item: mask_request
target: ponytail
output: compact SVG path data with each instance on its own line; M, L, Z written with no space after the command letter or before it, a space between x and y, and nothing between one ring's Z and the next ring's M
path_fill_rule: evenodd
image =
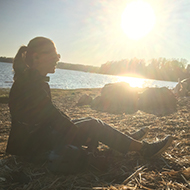
M26 72L24 72L33 66L33 54L35 53L39 53L43 47L45 47L49 45L49 44L54 45L53 41L50 40L50 39L43 37L37 37L31 40L30 41L27 46L21 46L16 55L14 59L13 65L14 73L15 71L14 79L15 81L18 77L22 76L20 77L25 76L23 75L28 73Z
M26 54L27 50L27 46L21 46L16 55L13 62L13 68L15 73L14 78L15 79L19 76L23 74L24 72L28 67L25 61Z

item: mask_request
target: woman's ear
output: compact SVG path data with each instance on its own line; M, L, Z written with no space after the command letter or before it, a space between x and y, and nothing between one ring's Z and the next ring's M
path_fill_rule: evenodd
M36 53L34 53L32 57L34 62L38 61L39 57L40 56Z

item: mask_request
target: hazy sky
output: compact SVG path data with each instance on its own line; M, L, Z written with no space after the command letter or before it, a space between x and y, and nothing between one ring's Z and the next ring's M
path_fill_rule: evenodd
M146 36L138 40L130 39L124 32L121 27L121 16L124 10L131 0L0 0L0 56L14 57L18 49L22 45L27 45L29 40L37 36L44 36L52 39L55 43L58 51L61 55L61 61L75 64L77 63L81 64L99 66L108 61L125 59L129 59L134 57L147 59L163 57L168 58L182 58L186 59L190 62L190 0L143 0L150 4L155 14L155 22L153 30ZM140 26L138 30L142 30Z

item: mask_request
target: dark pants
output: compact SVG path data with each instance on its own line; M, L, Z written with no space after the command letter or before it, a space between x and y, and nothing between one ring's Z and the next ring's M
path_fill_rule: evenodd
M98 142L101 142L107 145L111 148L116 150L124 154L126 154L133 139L126 135L113 128L107 124L98 119L89 117L85 118L82 118L71 121L78 127L70 127L65 133L60 131L58 132L54 130L52 132L51 142L54 147L50 153L48 157L50 161L48 164L49 171L56 172L73 173L82 169L84 169L87 164L92 161L92 165L94 161L89 158L84 150L80 148L83 145L94 147L98 147Z
M73 144L78 145L95 145L96 147L97 142L101 142L113 149L114 149L124 154L128 152L130 144L133 139L130 137L124 134L98 119L97 119L90 117L85 117L87 118L82 118L71 121L74 123L78 126L78 132L75 139L74 138Z
M77 127L72 128L66 132L64 127L62 131L58 132L50 127L32 127L32 132L27 126L15 123L14 123L18 127L11 131L12 136L9 140L7 148L7 152L11 154L27 156L35 156L48 151L55 150L61 150L64 145L69 144L80 147L80 146L85 145L89 147L97 147L99 142L101 142L113 149L114 149L124 154L128 152L130 144L133 140L132 138L111 127L111 126L101 121L101 120L89 117L85 117L87 118L83 118L72 120L72 121Z

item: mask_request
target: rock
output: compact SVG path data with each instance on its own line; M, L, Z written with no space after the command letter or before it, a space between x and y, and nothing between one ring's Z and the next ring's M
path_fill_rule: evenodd
M101 92L101 96L98 97L94 99L92 103L92 107L94 108L113 113L124 112L132 112L136 111L138 98L138 94L136 90L128 85L130 84L123 82L119 82L121 83L117 83L107 84L103 87Z
M76 105L78 106L87 105L91 104L92 100L92 97L88 96L90 95L85 94L81 96Z
M167 88L165 87L161 87L163 88L149 88L144 91L139 97L138 105L138 109L145 111L149 111L166 110L175 110L177 105L177 99L176 99L174 94Z
M102 105L101 99L102 101L101 96L98 96L96 97L92 100L91 107L97 109L101 109L101 103Z

